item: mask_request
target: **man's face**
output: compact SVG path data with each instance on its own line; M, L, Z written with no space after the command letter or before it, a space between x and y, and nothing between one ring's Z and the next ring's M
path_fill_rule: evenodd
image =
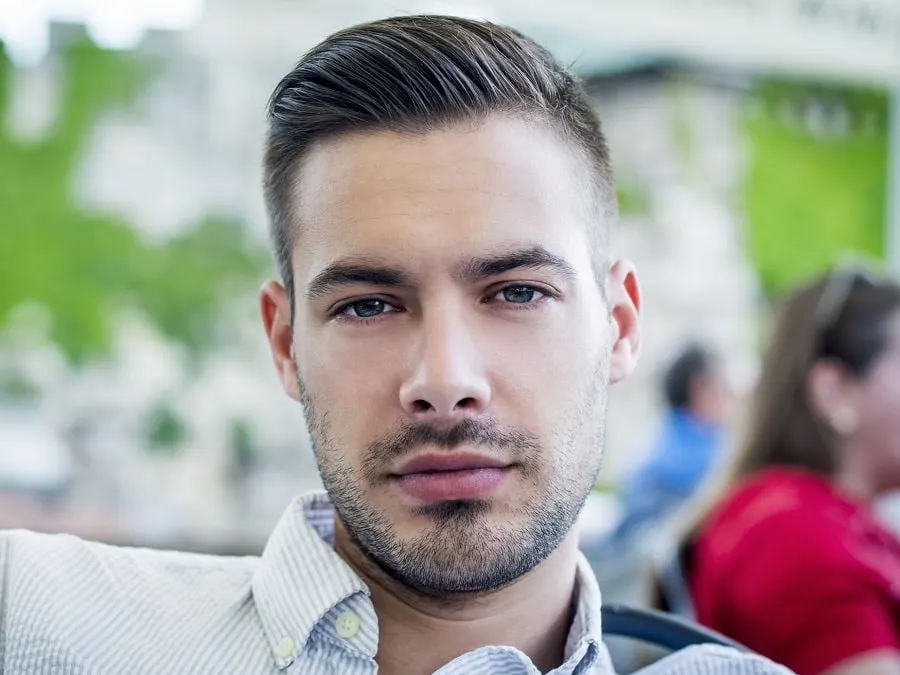
M625 298L623 319L615 316L595 273L587 228L602 225L589 222L583 165L567 144L546 129L511 119L493 119L478 127L460 126L414 136L383 132L343 136L316 147L302 166L295 195L296 221L301 227L294 253L296 304L292 337L283 338L289 310L278 286L263 289L263 314L286 390L303 401L320 471L341 523L358 547L392 577L434 595L489 590L514 580L546 558L568 533L595 479L600 464L608 382L627 373L637 348L636 291L632 273L620 270L613 294Z

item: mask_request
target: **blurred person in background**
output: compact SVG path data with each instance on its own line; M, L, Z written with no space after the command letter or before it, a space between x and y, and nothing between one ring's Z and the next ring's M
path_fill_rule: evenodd
M326 493L302 496L288 507L260 558L224 558L112 548L70 538L15 532L0 537L1 662L5 673L253 673L426 675L503 674L607 675L612 672L600 627L600 595L592 572L578 551L574 525L600 467L608 386L631 373L640 348L640 295L634 269L627 261L609 259L608 233L617 211L608 153L593 106L579 82L544 49L512 29L451 17L403 17L357 26L332 36L309 52L279 84L270 100L264 186L282 284L270 281L260 293L263 322L281 384L303 407ZM700 647L674 655L654 672L675 675L787 672L767 660L718 647Z
M791 294L781 307L765 357L746 436L721 490L693 526L680 551L683 574L697 620L788 666L801 675L897 675L900 671L900 540L874 517L873 502L881 495L900 486L900 288L894 281L877 281L863 272L839 269ZM666 603L670 608L678 601L669 584Z
M612 534L612 542L619 547L633 541L675 512L690 498L719 458L726 438L727 426L734 403L733 394L721 357L704 345L693 343L682 349L667 367L662 378L661 386L666 412L647 457L627 480L622 490L623 516Z

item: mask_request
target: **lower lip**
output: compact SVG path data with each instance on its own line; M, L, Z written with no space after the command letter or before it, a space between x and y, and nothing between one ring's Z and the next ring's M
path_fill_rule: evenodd
M502 468L483 468L410 474L396 477L397 483L406 494L420 501L430 503L456 500L485 498L496 490L511 471L511 466Z

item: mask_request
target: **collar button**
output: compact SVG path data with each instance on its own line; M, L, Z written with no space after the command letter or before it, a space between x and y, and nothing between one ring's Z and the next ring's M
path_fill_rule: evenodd
M355 637L358 633L360 629L361 623L360 617L353 611L347 610L340 613L337 618L335 624L336 631L341 638L348 639Z
M281 659L289 659L294 657L296 649L296 643L294 639L289 636L284 636L279 642L276 648L276 654Z

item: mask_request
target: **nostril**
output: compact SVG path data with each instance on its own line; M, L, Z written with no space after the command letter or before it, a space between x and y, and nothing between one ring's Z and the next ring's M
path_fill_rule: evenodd
M461 399L456 403L455 409L468 409L476 407L476 402L474 398L470 397L465 398Z
M413 407L415 412L420 413L427 412L435 408L427 401L423 399L418 399L413 402Z

